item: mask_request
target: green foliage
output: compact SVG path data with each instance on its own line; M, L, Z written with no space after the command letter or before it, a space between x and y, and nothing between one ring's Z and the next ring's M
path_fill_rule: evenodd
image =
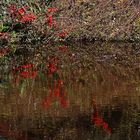
M1 24L0 25L0 32L6 32L9 28L9 26Z

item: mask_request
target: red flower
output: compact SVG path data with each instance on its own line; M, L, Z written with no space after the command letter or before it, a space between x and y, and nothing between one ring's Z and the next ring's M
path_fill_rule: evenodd
M15 13L17 10L17 5L16 4L12 4L8 6L8 10L10 14Z
M35 66L32 64L24 64L26 65L22 65L21 68L31 68Z
M105 121L103 124L103 128L106 129L108 129L108 125Z
M48 10L46 11L51 12L55 12L59 9L55 8L48 8Z
M23 71L19 74L23 77L26 78L35 78L37 75L37 71L33 71L31 72L27 71Z
M53 23L53 19L52 15L47 16L47 19L46 20L50 27L52 27Z
M26 11L25 8L19 8L18 11L18 13L22 15L25 14Z
M5 36L9 34L7 33L1 33L0 31L0 37L3 36Z
M21 18L20 22L26 23L25 22L33 21L37 18L36 17L33 13L28 13L30 14L27 14Z
M61 31L61 32L57 34L59 36L57 37L62 37L62 38L67 36L69 34L64 30Z

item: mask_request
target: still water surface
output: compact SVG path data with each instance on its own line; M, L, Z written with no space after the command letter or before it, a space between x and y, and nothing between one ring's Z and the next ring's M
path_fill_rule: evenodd
M18 51L14 53L14 63L3 59L1 62L0 89L0 140L139 140L140 136L140 56L139 45L125 44L99 44L98 43L91 45L63 46L55 47L42 47L39 51L39 47L31 54L26 53L22 56ZM7 57L13 58L11 55Z

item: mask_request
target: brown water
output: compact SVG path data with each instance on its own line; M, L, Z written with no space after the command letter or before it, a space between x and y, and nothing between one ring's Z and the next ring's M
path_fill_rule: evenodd
M1 66L0 97L0 140L139 140L140 136L140 56L139 45L121 44L97 44L91 45L82 45L70 47L67 49L47 48L43 47L44 51L37 51L31 60L32 55L28 59L28 63L34 63L36 68L22 68L19 70L12 70L11 67ZM20 73L26 70L37 72L37 75L25 73ZM10 63L13 67L21 57L17 56L14 64Z

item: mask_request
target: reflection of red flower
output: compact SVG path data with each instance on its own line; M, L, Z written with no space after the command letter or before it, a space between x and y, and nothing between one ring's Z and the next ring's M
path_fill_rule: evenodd
M2 136L7 138L5 139L9 139L13 138L11 139L22 140L27 140L27 135L24 133L22 132L21 134L21 131L17 130L16 131L11 129L11 124L6 122L0 122L0 135L2 135ZM30 140L34 140L34 138L30 138ZM4 139L0 137L2 139L0 140Z
M23 77L26 78L35 78L37 75L37 71L23 71L19 74Z
M28 71L24 71L19 74L25 78L27 78L29 76L30 72Z
M95 112L93 113L92 120L93 123L98 126L102 126L104 130L110 133L112 132L112 131L107 122L105 122L103 118L99 117L97 107L96 102L94 99L93 102Z
M31 77L34 78L37 76L37 71L32 71L31 73Z
M50 63L47 65L49 70L49 74L52 74L57 71L57 69L55 65L51 63Z
M68 107L68 100L65 100L67 99L63 96L59 98L61 99L60 100L61 106L65 108L66 107Z
M94 118L93 117L93 122L97 125L102 125L103 121L103 119L98 117Z
M45 97L42 102L42 105L46 108L47 108L51 105L52 99L52 90L50 94L50 95Z
M14 83L17 85L19 83L20 79L19 77L18 77L14 79Z
M59 79L60 80L55 80L54 83L54 88L51 88L50 91L49 96L45 97L42 102L42 105L46 108L47 108L51 105L53 97L58 97L60 104L62 107L68 107L68 101L65 96L66 96L66 94L62 89L63 81Z
M111 133L111 129L108 125L108 123L103 120L103 118L96 116L98 117L93 117L92 120L95 125L99 126L103 126L104 130L110 133Z

